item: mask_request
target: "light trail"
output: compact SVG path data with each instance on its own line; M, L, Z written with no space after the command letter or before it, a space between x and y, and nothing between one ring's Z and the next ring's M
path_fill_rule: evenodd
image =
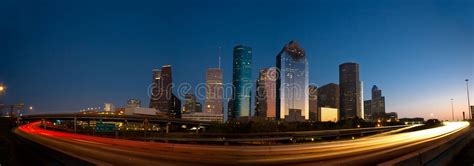
M394 130L390 131L377 134L371 136L367 136L367 138L382 136L398 133L399 133L406 130L421 126L425 125L423 124L416 124L406 127L401 128Z
M39 128L40 122L36 122L20 126L15 132L28 139L69 154L78 155L82 158L91 161L99 161L119 165L133 164L134 165L147 165L154 163L177 165L199 164L272 164L297 163L342 164L351 162L355 159L371 157L381 157L374 155L395 154L400 155L400 153L405 154L419 149L419 147L434 143L467 128L470 124L467 122L445 122L443 126L424 130L388 135L381 135L374 137L365 137L358 139L352 140L317 143L312 143L285 145L259 146L230 146L208 145L175 144L126 140L97 137L61 132L47 130Z

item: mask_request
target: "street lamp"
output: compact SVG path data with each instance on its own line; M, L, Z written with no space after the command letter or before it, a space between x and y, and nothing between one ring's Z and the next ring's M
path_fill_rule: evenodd
M468 84L469 79L465 79L466 83L467 93L467 98L468 104L469 116L472 121L472 112L470 111L472 111L470 106L469 91L469 82Z
M4 90L5 92L6 87L4 85L0 84L0 95L3 94ZM3 108L3 105L0 100L0 104ZM0 109L0 115L3 114Z
M452 119L454 122L454 111L453 102L453 98L451 98L452 114Z

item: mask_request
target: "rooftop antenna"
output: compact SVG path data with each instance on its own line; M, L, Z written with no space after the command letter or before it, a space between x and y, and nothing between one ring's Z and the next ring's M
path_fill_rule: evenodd
M218 52L218 56L219 60L218 67L220 70L221 66L221 48L219 45L218 49L219 48Z

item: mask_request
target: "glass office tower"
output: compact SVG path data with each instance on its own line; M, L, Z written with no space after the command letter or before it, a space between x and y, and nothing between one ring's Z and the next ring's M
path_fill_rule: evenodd
M252 78L251 72L252 58L252 48L250 47L240 45L235 47L234 46L233 55L233 84L234 88L233 95L233 102L234 100L233 107L232 118L237 119L243 117L249 117L251 113L251 102Z
M309 117L309 92L308 87L309 83L308 74L308 62L303 47L302 49L296 41L290 41L282 50L277 57L277 67L279 71L279 76L277 82L277 99L276 103L277 111L277 118L284 119L286 115L290 115L290 111L296 112L300 111L302 116L307 120Z
M340 85L339 83L340 91L340 120L343 120L356 117L360 118L363 117L359 114L363 111L361 111L361 104L360 100L361 100L359 73L359 64L355 63L344 63L339 66L339 79Z

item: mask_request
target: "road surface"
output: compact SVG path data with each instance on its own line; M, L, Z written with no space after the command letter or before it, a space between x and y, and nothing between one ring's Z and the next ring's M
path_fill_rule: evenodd
M382 135L352 140L317 143L294 144L288 145L242 146L200 145L159 143L155 142L146 142L97 137L46 130L39 128L40 122L35 122L18 127L14 132L25 138L69 155L100 165L187 165L191 164L196 165L222 164L239 165L270 164L268 165L281 164L312 165L336 165L347 164L356 165L377 164L414 151L432 144L446 137L456 133L468 127L469 122L445 122L443 126L424 130L388 135Z

